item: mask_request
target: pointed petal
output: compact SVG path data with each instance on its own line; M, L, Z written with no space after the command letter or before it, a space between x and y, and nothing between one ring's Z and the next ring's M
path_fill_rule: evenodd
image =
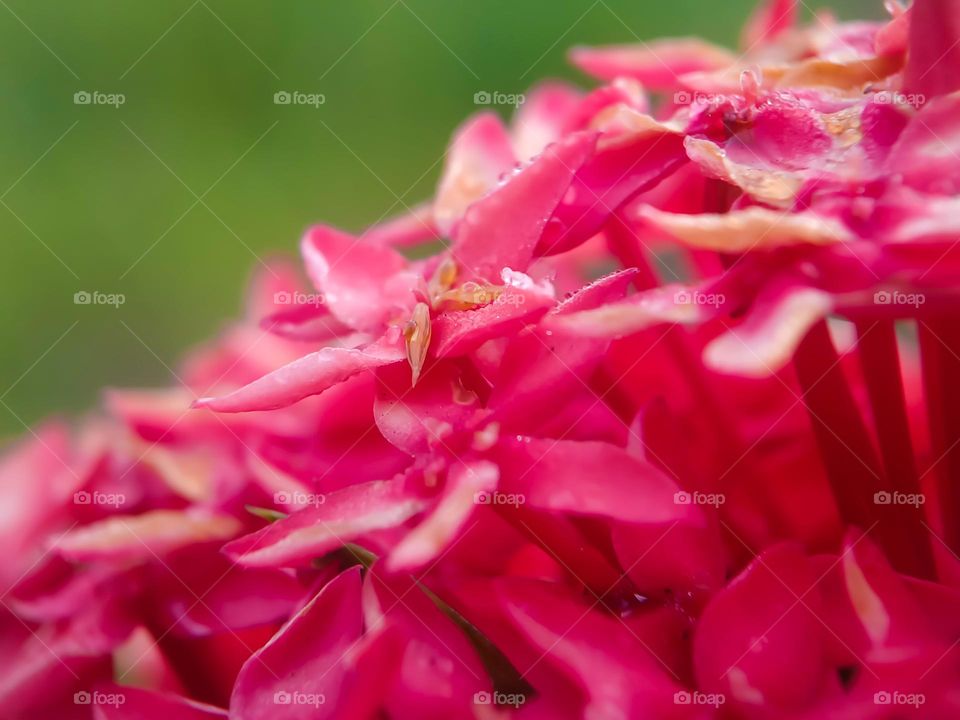
M621 105L614 108L612 128L604 128L605 134L598 143L597 152L581 168L536 247L536 255L553 255L577 247L599 232L615 211L637 194L653 187L687 162L682 135L677 129L658 122L643 114ZM616 124L626 118L624 129Z
M753 50L759 45L775 41L779 35L794 27L798 18L798 0L762 0L748 21L741 36L740 43L741 48L747 51Z
M343 683L349 673L348 654L362 636L363 627L360 600L361 579L359 566L345 571L332 580L263 647L247 660L237 678L230 704L230 717L239 720L316 720L335 717Z
M359 373L405 360L405 353L400 344L382 341L359 348L328 347L307 355L260 378L247 385L219 398L202 398L194 403L194 407L207 408L216 412L233 413L275 409L291 405L309 396L317 395Z
M605 81L610 81L620 77L628 77L636 79L652 90L673 90L680 84L679 77L687 73L720 70L734 64L737 58L730 52L722 48L697 39L685 38L681 39L664 39L630 45L623 45L594 48L574 48L570 53L571 62L584 72Z
M592 133L575 133L552 146L482 199L471 206L456 231L453 255L463 267L465 275L492 280L498 279L502 270L507 267L524 272L532 260L533 252L553 213L567 192L576 173L593 152L597 136Z
M562 83L550 82L539 85L530 92L513 117L511 138L519 160L526 160L540 153L549 145L560 140L570 128L569 123L578 109L582 98L580 91L573 87Z
M810 328L825 317L833 308L833 299L830 294L811 287L791 284L779 284L765 289L758 297L754 307L744 322L711 342L704 350L704 361L707 366L719 372L754 377L766 377L779 371L790 359Z
M425 519L394 548L385 565L390 572L407 571L422 567L440 555L466 525L470 517L477 508L479 494L492 492L496 487L499 475L497 467L491 463L482 461L468 464L457 463L451 470L441 499Z
M209 541L224 540L234 536L241 528L240 522L230 516L209 514L197 511L154 510L138 515L116 516L70 531L55 544L56 549L66 557L81 561L90 561L99 559L134 560L150 560L185 546Z
M425 502L405 491L402 479L354 485L322 496L322 502L277 521L252 534L240 538L224 546L223 552L239 564L249 567L287 567L306 563L368 533L401 525L425 507Z
M827 680L824 658L824 629L814 614L818 608L818 593L809 591L815 580L809 562L795 546L778 545L763 552L734 580L714 597L703 612L694 639L694 656L696 673L703 691L723 693L732 707L766 706L772 712L799 707L813 699Z
M723 305L724 298L700 292L696 289L676 285L662 287L639 293L619 302L612 302L593 309L589 309L562 315L550 315L542 321L544 327L553 331L582 338L612 339L630 335L660 324L693 323L706 319ZM692 300L696 294L698 301Z
M412 208L404 214L387 220L375 226L366 229L362 234L363 240L374 245L384 245L394 247L409 247L437 240L442 237L441 233L434 223L433 216L434 212L432 204L425 203Z
M758 207L722 214L681 215L663 212L649 206L642 206L637 211L638 218L667 233L688 246L721 252L738 253L795 245L827 245L854 240L852 233L839 221L809 213L789 213Z
M508 286L493 302L473 310L441 313L433 322L433 346L435 356L439 358L459 356L469 352L491 339L512 334L527 324L533 322L555 304L552 294L539 287L527 288Z
M586 705L576 717L643 717L672 718L689 717L688 709L677 705L674 694L681 689L658 658L652 657L645 641L619 622L577 601L566 593L545 583L528 581L502 584L500 590L504 610L519 632L543 653L540 660L557 666L586 696Z
M378 327L403 299L403 287L395 288L396 276L406 267L406 261L399 253L383 245L377 245L326 226L317 226L306 234L301 243L301 250L307 273L333 315L346 324L358 330L367 330Z
M470 379L455 361L440 361L430 365L416 386L412 388L409 369L401 365L388 366L377 371L378 388L374 408L374 415L378 429L388 441L398 448L412 455L427 452L449 434L462 431L481 406L476 392L472 389Z
M542 510L615 519L630 523L668 523L695 517L689 506L676 504L673 497L679 489L673 481L654 466L631 456L624 449L605 443L544 440L529 438L509 438L501 441L493 452L501 471L500 488L502 492L523 495L523 506ZM623 503L625 497L643 498L635 502ZM602 475L589 469L603 467Z
M494 112L485 112L466 122L455 134L447 153L445 166L439 185L433 207L436 226L444 234L448 234L461 219L469 206L481 198L497 185L502 175L509 172L517 162L505 126Z

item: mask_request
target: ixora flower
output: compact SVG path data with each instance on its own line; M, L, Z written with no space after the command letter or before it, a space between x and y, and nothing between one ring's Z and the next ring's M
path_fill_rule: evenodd
M555 83L534 90L509 125L482 113L456 131L435 197L402 217L354 236L323 225L307 231L300 249L310 288L283 262L254 281L245 318L187 360L175 389L108 392L103 411L74 429L50 423L10 450L0 465L2 580L0 707L8 718L464 719L793 718L944 718L960 716L960 23L960 0L916 0L908 9L891 2L886 22L839 23L824 13L802 26L792 0L769 0L747 23L739 54L692 39L572 51L574 64L607 84L589 93Z

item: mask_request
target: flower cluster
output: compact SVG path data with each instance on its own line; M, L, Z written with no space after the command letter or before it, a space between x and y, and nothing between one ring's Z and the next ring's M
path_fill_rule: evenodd
M572 51L573 63L606 84L588 93L557 83L530 92L508 127L491 111L472 118L454 136L435 198L407 214L355 236L323 225L307 231L300 249L310 288L292 267L276 262L254 282L245 318L187 360L173 390L108 392L104 410L73 430L52 422L9 451L0 465L0 583L0 715L11 718L188 719L403 718L942 718L960 715L960 249L960 0L918 0L907 10L891 2L886 22L839 23L825 13L801 26L795 0L767 0L749 20L738 54L692 39Z

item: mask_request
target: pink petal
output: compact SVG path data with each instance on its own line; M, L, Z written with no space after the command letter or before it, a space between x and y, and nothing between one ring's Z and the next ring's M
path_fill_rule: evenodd
M955 121L960 108L960 96L950 95L941 98L931 99L909 122L890 152L887 164L888 170L902 175L906 184L915 190L955 196L960 185L960 173L957 168L956 153L960 151L960 136L955 131Z
M250 535L245 536L225 545L223 551L237 563L249 567L285 567L306 563L366 534L379 530L399 526L424 509L425 502L405 491L402 480L358 484L323 496L323 502L314 507L299 511L284 519L279 520Z
M363 627L360 605L360 567L355 567L345 571L332 580L263 647L247 660L237 678L230 704L230 717L239 720L311 720L336 716L343 683L349 672L346 655L361 638Z
M755 50L757 46L775 41L778 36L794 27L798 18L798 0L762 0L750 18L743 31L740 41L741 47L748 51Z
M595 153L578 172L569 190L556 210L554 217L545 229L536 249L536 255L552 255L576 247L597 233L618 208L637 194L653 187L684 164L687 160L683 147L683 135L673 129L644 117L638 130L619 133L614 137L602 136Z
M697 39L663 39L631 45L612 46L600 48L575 48L570 53L571 62L584 72L605 81L610 81L620 77L635 78L652 90L671 90L679 86L679 76L693 72L720 70L734 64L737 58L727 50Z
M553 296L539 287L527 288L509 286L493 302L473 310L444 312L433 320L431 353L439 358L460 356L469 352L491 339L512 334L527 324L533 322L555 303Z
M593 309L589 309L562 315L549 315L543 322L544 327L553 331L581 338L602 338L611 339L631 335L659 324L694 323L709 317L723 303L721 298L708 304L693 301L695 292L708 298L711 294L691 288L676 285L657 288L634 295L620 302L612 302Z
M509 438L501 441L493 453L501 470L501 490L506 493L523 494L523 506L543 510L614 519L629 523L667 524L694 517L689 506L675 504L674 495L679 489L672 480L655 467L630 455L621 448L604 443L543 440L528 438ZM623 503L625 497L642 498L635 502ZM602 474L589 469L603 467Z
M241 528L239 521L232 517L195 511L153 510L140 515L116 516L70 531L56 543L55 548L64 556L74 560L87 561L106 559L129 561L149 561L182 547L208 541L225 540L235 535Z
M302 357L224 396L217 398L202 398L194 403L195 407L208 409L218 412L230 413L277 409L290 405L310 396L319 394L331 387L359 373L405 360L405 352L399 343L382 340L359 348L328 347Z
M470 207L455 234L453 256L464 268L467 275L496 281L505 267L525 271L533 256L533 252L553 213L568 190L575 174L593 152L597 135L590 133L575 133L552 146L481 200Z
M800 285L779 283L764 289L758 297L754 307L745 321L714 340L704 349L704 361L707 366L719 372L750 377L765 377L776 373L789 361L797 347L811 327L825 317L833 308L833 298L830 294L817 289Z
M502 359L488 406L496 411L494 418L508 432L535 424L536 428L563 413L570 400L570 394L586 388L587 381L600 362L607 343L604 339L592 342L581 338L551 332L549 327L530 330L512 339ZM636 271L626 270L605 277L583 288L551 311L549 317L560 316L588 310L623 297Z
M392 550L385 567L391 572L408 571L425 565L440 555L464 528L472 515L477 509L478 497L491 492L496 488L499 475L497 467L490 462L475 462L467 464L457 464L450 470L444 492L437 504L419 525L415 528Z
M70 439L65 426L50 423L36 429L31 437L6 448L0 461L0 543L7 551L0 567L0 594L8 590L8 585L16 581L31 565L44 535L61 519L65 519L67 505L72 502L78 481L72 474Z
M960 88L960 77L955 69L960 65L960 4L955 0L914 0L910 10L910 22L908 56L903 83L905 93L921 95L927 101Z
M619 622L574 599L564 592L545 583L527 581L501 585L500 593L504 609L518 630L543 652L541 661L558 666L586 696L586 705L576 717L634 717L679 718L693 716L691 709L675 703L675 693L681 689L658 659L651 656L643 640Z
M649 98L642 84L629 78L617 78L612 82L594 90L581 100L574 114L567 120L569 129L586 129L595 126L602 113L612 107L623 106L639 113L649 114L650 110Z
M378 388L374 409L377 426L384 437L396 447L412 455L428 451L433 446L441 443L448 434L462 430L470 419L475 416L480 408L477 392L472 387L471 379L455 361L440 361L429 366L415 387L411 387L410 369L402 365L388 366L377 371Z
M566 84L552 82L539 85L528 94L524 103L520 106L513 119L511 139L519 159L526 160L540 153L549 145L560 140L565 132L570 129L570 121L578 110L582 97L580 91Z
M314 342L322 342L347 334L352 330L332 316L326 306L314 304L306 304L286 308L268 315L262 319L260 324L262 328L277 335L294 340Z
M153 587L157 594L158 621L170 632L191 636L205 636L276 624L286 620L304 599L305 589L295 577L277 570L241 567L230 562L219 552L219 544L204 546L190 546L171 555L160 569L153 569Z
M720 179L738 187L755 199L765 204L786 207L792 206L804 181L802 175L777 169L770 169L739 163L730 159L724 149L709 140L687 137L685 141L685 146L688 157L701 168L708 177Z
M379 327L389 313L405 301L404 290L408 293L413 286L412 281L396 286L396 277L406 266L406 261L399 253L383 245L376 245L326 226L316 226L305 235L301 244L301 250L307 271L314 285L321 294L333 315L347 325L360 330L367 330Z
M722 214L683 215L667 213L646 206L638 209L639 218L691 247L731 253L737 253L795 245L828 245L853 240L853 235L843 224L831 218L821 217L810 212L790 213L758 207Z
M404 214L398 217L390 219L378 225L371 227L364 231L361 237L367 242L376 245L383 245L395 247L408 247L441 239L441 233L434 224L432 204L425 203L414 207Z
M704 691L724 693L729 705L745 707L764 706L784 713L798 709L815 697L827 680L827 669L824 660L824 629L814 614L818 609L819 596L815 591L805 595L815 580L809 561L792 545L779 545L765 551L722 591L715 595L702 614L694 640L694 657L697 676Z
M502 176L513 168L517 162L506 130L498 116L490 111L475 117L464 124L456 133L448 150L443 175L440 181L433 207L435 222L441 233L448 234L461 219L469 206L485 195L496 186Z
M409 639L402 657L396 665L397 676L385 704L386 715L402 718L412 708L416 708L416 717L425 720L444 720L448 718L470 718L475 708L474 693L490 690L490 681L477 653L465 634L437 605L415 578L406 574L388 575L377 562L367 573L363 590L364 614L368 627L376 629L392 623L398 624Z

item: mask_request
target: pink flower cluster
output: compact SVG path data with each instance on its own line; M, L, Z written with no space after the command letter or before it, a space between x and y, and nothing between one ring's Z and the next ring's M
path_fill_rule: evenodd
M0 467L0 629L0 716L6 718L359 719L938 718L960 717L960 249L960 0L918 0L907 10L892 2L887 22L839 23L825 13L800 26L794 0L768 0L750 18L738 54L690 38L572 52L576 66L607 83L587 94L558 83L535 88L507 127L491 112L472 117L454 136L436 196L408 215L355 236L321 225L308 231L300 249L310 288L279 262L253 284L246 318L188 359L173 390L108 392L104 410L74 430L48 423L8 452Z

